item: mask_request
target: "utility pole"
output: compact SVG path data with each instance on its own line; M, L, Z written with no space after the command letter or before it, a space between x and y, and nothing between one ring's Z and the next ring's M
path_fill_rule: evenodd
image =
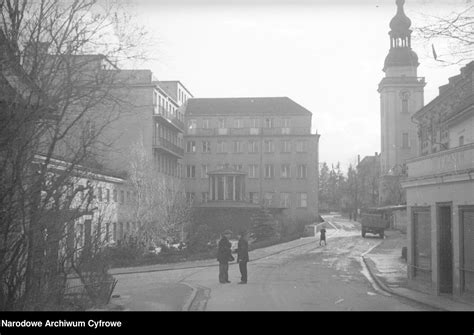
M354 221L357 221L358 209L358 179L359 169L360 159L360 155L358 155L357 160L357 165L355 171L355 206Z

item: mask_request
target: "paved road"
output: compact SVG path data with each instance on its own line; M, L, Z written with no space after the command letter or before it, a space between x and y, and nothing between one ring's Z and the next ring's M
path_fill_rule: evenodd
M120 280L116 290L121 294L126 308L133 310L177 310L181 308L184 300L189 294L178 294L179 288L185 284L199 288L198 293L191 306L191 310L342 310L411 310L426 310L426 307L388 295L372 284L360 257L363 253L376 246L381 240L377 238L361 238L358 224L331 215L324 218L329 222L327 247L319 247L318 239L310 238L299 246L249 263L249 283L245 285L237 285L239 278L238 268L236 264L231 265L229 271L231 284L218 284L218 269L214 267L121 275L116 277ZM168 292L165 298L160 298L160 292Z

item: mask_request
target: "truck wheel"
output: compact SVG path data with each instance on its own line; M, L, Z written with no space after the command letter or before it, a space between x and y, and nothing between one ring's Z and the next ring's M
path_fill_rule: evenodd
M383 240L384 236L384 232L380 232L382 233L379 233L381 239L382 238Z
M362 229L362 237L365 238L366 233L364 229Z

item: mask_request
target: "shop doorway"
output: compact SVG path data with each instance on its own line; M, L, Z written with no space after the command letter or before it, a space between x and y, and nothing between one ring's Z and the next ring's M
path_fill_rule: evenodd
M438 205L438 220L439 242L438 256L439 260L439 292L445 294L452 294L453 288L453 269L452 224L451 205Z

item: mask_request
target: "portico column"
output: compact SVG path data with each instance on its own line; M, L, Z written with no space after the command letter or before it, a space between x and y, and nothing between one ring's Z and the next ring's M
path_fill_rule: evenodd
M224 192L223 196L223 200L227 200L227 180L226 176L223 176L223 192Z
M213 176L214 180L214 194L215 198L214 200L218 201L218 178L217 176Z
M212 181L212 177L209 177L209 195L211 200L213 200L213 192Z
M233 176L233 201L236 201L236 176Z

